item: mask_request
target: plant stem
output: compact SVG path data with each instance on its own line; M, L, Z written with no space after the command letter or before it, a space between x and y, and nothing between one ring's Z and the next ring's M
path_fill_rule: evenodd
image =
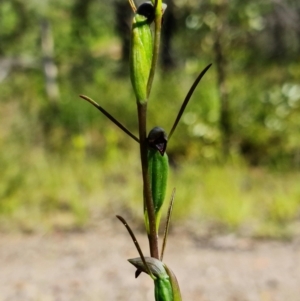
M146 125L147 109L147 103L141 103L137 102L139 129L140 151L142 171L143 181L143 187L144 205L147 211L149 222L149 232L148 236L150 252L151 256L159 259L158 242L158 238L156 232L156 228L154 208L152 200L152 194L150 186L150 181L148 167L148 161L147 156L148 150L146 133L147 133Z
M158 242L158 238L156 230L156 224L155 213L152 198L152 193L150 185L150 180L148 166L148 158L147 131L146 127L147 115L147 102L142 103L137 100L137 104L139 127L140 153L142 169L143 181L143 185L144 207L147 211L149 223L149 231L148 235L149 245L151 257L159 259ZM155 29L154 38L153 53L150 72L147 84L147 100L150 94L153 81L158 58L160 41L160 37L162 18L162 0L155 0L156 5L155 14Z

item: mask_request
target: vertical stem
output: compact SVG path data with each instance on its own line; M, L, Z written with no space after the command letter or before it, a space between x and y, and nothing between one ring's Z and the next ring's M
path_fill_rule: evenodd
M143 183L143 187L144 205L147 210L149 221L149 229L150 233L148 235L149 244L151 257L155 257L155 258L159 259L158 242L158 238L156 233L156 229L154 208L152 200L152 194L150 186L150 181L148 167L148 162L147 153L148 151L146 135L146 123L147 103L140 104L142 103L137 102L138 115L139 129L140 151L142 169Z
M147 211L149 222L149 231L148 238L151 257L159 259L158 242L158 237L156 233L156 224L154 208L152 200L152 192L150 186L150 180L148 168L148 160L147 156L148 150L146 135L147 102L143 103L137 102L139 126L140 153L141 159L142 170L143 180L143 185L144 205ZM155 19L155 30L154 37L153 54L151 66L147 86L147 100L150 94L155 72L159 52L160 38L162 18L162 0L152 0L152 2L156 2Z

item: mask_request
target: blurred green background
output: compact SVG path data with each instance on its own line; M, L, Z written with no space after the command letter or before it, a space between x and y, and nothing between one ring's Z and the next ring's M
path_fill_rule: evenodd
M176 0L168 2L168 9L165 16L161 59L149 104L148 128L159 125L169 131L187 91L200 71L212 61L213 65L196 90L176 132L168 145L171 168L169 184L169 195L173 187L177 188L174 222L191 225L204 233L233 231L246 236L287 238L299 234L300 200L300 114L300 3L296 0L274 1ZM134 95L130 84L128 70L128 32L131 15L127 1L69 0L1 0L0 5L0 171L0 230L32 232L40 231L89 229L103 217L118 214L129 216L142 226L142 197L138 146L93 107L79 98L78 94L85 94L93 98L137 135L137 120Z

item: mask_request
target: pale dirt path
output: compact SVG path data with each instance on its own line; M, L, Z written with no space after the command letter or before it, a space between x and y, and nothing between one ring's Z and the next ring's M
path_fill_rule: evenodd
M134 269L125 259L138 256L133 244L122 226L116 221L112 223L112 228L104 221L97 230L93 230L83 233L67 233L25 236L19 235L0 235L0 301L109 301L114 300L123 301L143 301L154 300L151 280L145 274L134 280ZM174 232L169 239L165 260L176 274L182 291L183 300L188 301L300 301L300 244L296 241L291 243L269 242L256 242L231 236L214 238L205 243L184 234L178 230L175 237ZM146 242L144 237L137 235L142 244L146 251Z

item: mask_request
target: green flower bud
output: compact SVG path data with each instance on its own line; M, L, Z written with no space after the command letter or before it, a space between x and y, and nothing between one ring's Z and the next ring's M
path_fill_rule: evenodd
M133 19L131 35L130 62L130 75L132 84L136 97L137 101L140 103L145 103L147 100L147 87L149 75L151 67L153 51L153 44L151 31L150 26L151 21L146 16L139 14L139 9Z
M159 127L154 127L150 132L147 139L149 148L148 149L148 168L150 181L150 185L152 193L152 197L155 214L156 222L156 228L158 231L160 221L161 213L161 209L164 202L166 193L168 176L168 171L169 167L167 154L165 153L167 142L167 136L164 130ZM148 215L146 209L144 213L146 228L148 232L149 229Z

